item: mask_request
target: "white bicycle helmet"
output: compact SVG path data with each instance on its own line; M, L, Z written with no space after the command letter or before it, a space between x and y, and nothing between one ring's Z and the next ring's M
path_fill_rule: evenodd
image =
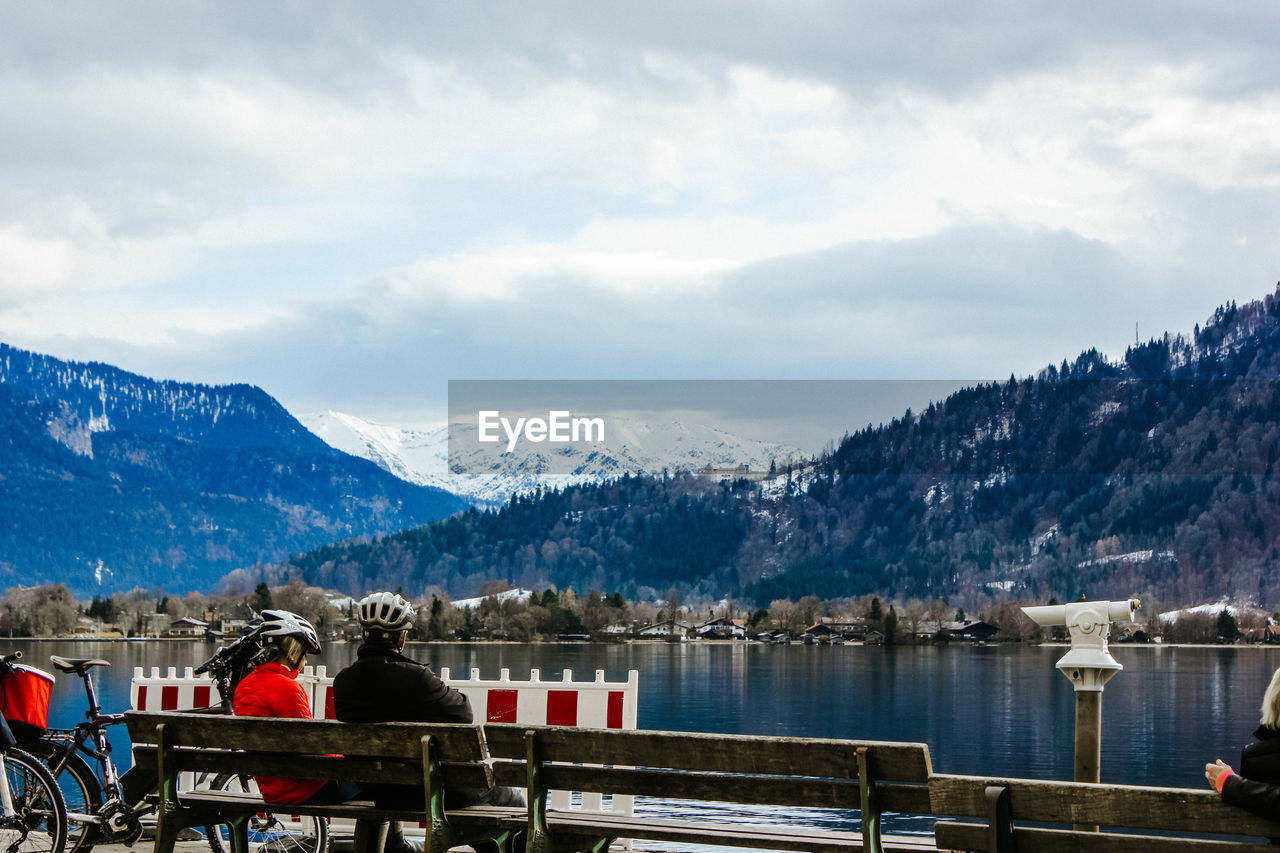
M309 621L300 615L284 610L263 610L261 614L263 621L259 630L260 636L269 640L286 637L293 637L300 641L309 654L319 654L322 649L315 629Z
M415 613L413 606L400 595L389 592L377 592L364 597L360 603L360 622L364 629L377 629L390 633L407 630L414 623Z

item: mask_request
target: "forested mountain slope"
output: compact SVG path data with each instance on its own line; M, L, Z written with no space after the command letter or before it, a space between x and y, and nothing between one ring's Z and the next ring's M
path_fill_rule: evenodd
M388 532L446 516L465 505L443 491L405 483L367 462L333 450L309 432L263 390L246 385L212 386L156 381L104 364L67 362L0 344L0 585L64 582L76 593L114 592L140 586L175 592L207 589L231 569L284 559L291 553L350 536Z
M299 572L309 581L355 591L373 585L444 589L454 595L474 594L485 580L500 579L534 588L546 583L627 593L682 585L711 595L738 594L759 602L811 594L827 597L872 593L978 599L1005 594L1022 598L1145 595L1167 601L1194 602L1222 594L1272 607L1280 600L1280 486L1275 469L1280 441L1280 291L1257 303L1219 307L1203 328L1134 346L1115 364L1091 350L1029 378L973 386L925 409L843 438L834 452L762 490L746 483L720 485L689 475L630 479L533 496L498 512L469 514L367 542L325 546L275 570Z

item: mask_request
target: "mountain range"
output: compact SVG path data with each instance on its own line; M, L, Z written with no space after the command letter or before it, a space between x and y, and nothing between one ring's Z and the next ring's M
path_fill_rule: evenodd
M211 589L228 571L261 563L279 563L293 554L333 540L391 532L449 515L467 507L464 501L440 489L406 482L366 461L333 449L305 428L265 391L248 385L214 386L154 380L105 364L69 362L0 344L0 587L61 581L79 595L124 591L138 586L176 592Z
M472 596L490 579L536 589L551 584L641 596L673 586L715 598L729 593L762 604L781 597L863 595L942 597L973 609L994 598L1049 599L1145 597L1148 601L1187 604L1219 597L1274 608L1280 601L1280 481L1274 468L1280 452L1280 298L1279 291L1256 303L1220 306L1202 327L1137 343L1114 362L1092 349L1032 376L968 387L926 407L848 436L831 452L763 488L747 481L724 483L689 474L621 478L520 495L498 512L473 512L368 541L329 544L272 569L345 590L371 582Z
M661 475L663 471L746 466L757 472L804 457L800 449L780 443L753 440L699 423L611 415L608 439L600 445L567 445L557 451L555 459L535 444L521 443L495 466L493 456L474 449L475 424L453 424L455 457L449 458L449 425L443 423L421 427L398 427L376 423L353 415L332 410L299 417L305 426L336 449L371 460L387 471L410 482L446 489L481 507L500 507L514 495L527 495L537 490L617 479L623 473Z
M377 586L473 596L492 579L529 588L570 587L642 597L672 587L711 597L731 595L762 604L782 597L864 595L942 597L971 609L995 598L1141 597L1171 606L1220 598L1275 609L1280 600L1280 335L1280 289L1260 302L1219 306L1202 327L1137 343L1114 361L1091 349L1031 376L967 387L924 408L847 436L832 450L802 463L782 463L789 450L688 427L633 422L626 441L576 468L577 482L548 485L536 454L518 460L523 473L479 480L470 494L490 506L481 510L431 484L430 469L443 470L443 428L412 432L333 413L301 423L260 388L157 381L104 364L70 362L0 345L0 585L62 581L81 596L138 587L178 592L293 577L352 594ZM779 463L779 476L765 482L697 475L694 469L723 462Z

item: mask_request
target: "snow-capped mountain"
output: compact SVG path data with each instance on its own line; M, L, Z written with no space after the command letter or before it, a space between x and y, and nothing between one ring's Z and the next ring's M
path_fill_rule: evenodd
M773 463L780 467L803 456L799 449L779 443L751 440L710 426L679 421L651 422L618 416L609 417L610 430L603 445L563 445L550 452L544 446L523 443L496 461L491 451L461 452L450 461L447 424L403 427L381 424L342 412L331 411L298 417L302 423L332 447L374 462L386 470L410 482L442 488L482 505L504 504L513 494L526 494L538 488L612 479L625 474L658 474L664 471L730 468L745 464L752 472L765 472ZM479 447L474 438L476 425L454 425L456 447Z

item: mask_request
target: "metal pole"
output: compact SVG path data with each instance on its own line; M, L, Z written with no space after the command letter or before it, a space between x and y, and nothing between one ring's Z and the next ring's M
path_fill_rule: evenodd
M1100 781L1101 691L1084 690L1075 692L1076 704L1075 733L1075 781L1096 783Z
M1101 690L1079 690L1075 692L1076 702L1075 739L1075 781L1095 783L1100 782ZM1099 825L1075 824L1074 829L1080 832L1098 832Z

